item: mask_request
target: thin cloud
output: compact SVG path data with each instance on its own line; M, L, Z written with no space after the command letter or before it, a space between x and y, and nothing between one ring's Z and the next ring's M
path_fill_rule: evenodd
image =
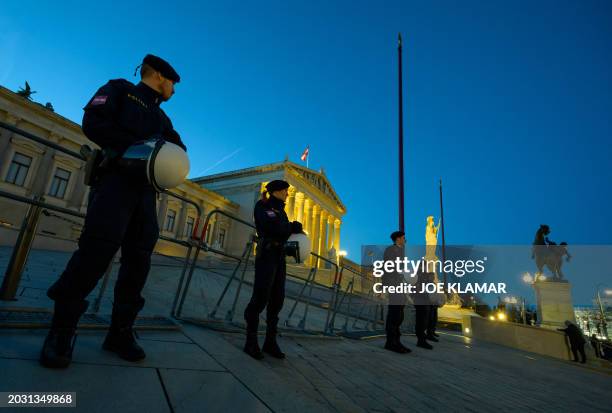
M220 165L220 164L233 157L245 148L241 147L222 158L212 165L200 172L199 172L198 176L200 176Z

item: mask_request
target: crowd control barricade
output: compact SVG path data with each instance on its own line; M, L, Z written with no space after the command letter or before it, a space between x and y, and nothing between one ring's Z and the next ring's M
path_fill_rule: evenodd
M20 308L18 292L24 272L26 271L34 239L38 235L37 230L41 216L66 221L74 228L81 230L85 214L80 211L80 205L73 209L46 202L44 197L39 195L30 197L11 192L0 190L0 197L18 203L28 205L27 210L23 219L10 255L0 289L0 300L16 303L12 304L6 303L1 307L0 325L6 325L2 321L8 319L9 315L14 318L14 314L10 311L3 311L9 309L25 313L32 311L40 312L45 308L42 304L40 308L33 308L30 303L26 308ZM82 154L9 124L0 121L0 127L28 139L81 161L87 160ZM187 252L181 263L182 271L181 280L189 267L191 254L195 243L192 235L188 241L160 235L160 239L185 247ZM112 261L97 290L97 294L88 313L97 313L100 307L100 303L107 287L112 267ZM192 200L170 191L163 191L169 196L174 197L193 206L197 212L196 222L200 222L202 213L200 206ZM76 243L74 239L57 238L59 242ZM17 320L15 325L28 325ZM44 321L31 326L44 325ZM50 284L54 280L48 280Z

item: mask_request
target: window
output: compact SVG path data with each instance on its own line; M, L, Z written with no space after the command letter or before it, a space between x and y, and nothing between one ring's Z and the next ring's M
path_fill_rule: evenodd
M173 231L176 217L176 211L171 209L168 209L166 219L164 230L167 231Z
M224 242L226 234L225 228L224 230L223 228L219 230L218 238L218 242L221 248L225 247L224 246Z
M193 217L187 217L184 234L184 236L189 237L190 237L193 231L195 221Z
M70 177L71 173L68 171L57 167L49 191L49 195L58 198L63 199L65 195L66 190Z
M14 155L5 180L9 183L14 184L20 186L24 186L25 180L32 162L32 158L28 156L16 152Z

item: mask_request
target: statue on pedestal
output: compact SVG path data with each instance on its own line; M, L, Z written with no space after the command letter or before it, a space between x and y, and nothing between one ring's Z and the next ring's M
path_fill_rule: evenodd
M542 224L536 233L532 248L532 257L536 262L537 271L535 275L535 281L538 281L538 278L543 275L543 269L546 265L550 270L553 276L552 281L564 281L564 276L561 270L563 262L563 257L566 256L566 261L570 262L571 256L568 251L566 242L561 242L558 246L556 242L549 240L548 235L551 233L549 225Z

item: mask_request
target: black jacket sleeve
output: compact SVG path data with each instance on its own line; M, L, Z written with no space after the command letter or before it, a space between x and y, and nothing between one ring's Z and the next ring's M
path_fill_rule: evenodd
M282 238L286 239L292 234L292 224L279 213L274 211L263 203L258 203L254 209L255 220L263 231L263 236L266 237Z
M122 93L130 82L122 80L111 80L99 89L84 108L85 113L83 117L82 126L83 131L86 137L104 149L112 149L122 154L135 140L133 136L119 126L117 119L117 115L120 109Z
M180 137L180 136L173 127L172 123L168 116L162 111L161 111L166 120L166 129L164 132L164 139L169 142L173 143L179 146L184 150L187 151L187 149Z

